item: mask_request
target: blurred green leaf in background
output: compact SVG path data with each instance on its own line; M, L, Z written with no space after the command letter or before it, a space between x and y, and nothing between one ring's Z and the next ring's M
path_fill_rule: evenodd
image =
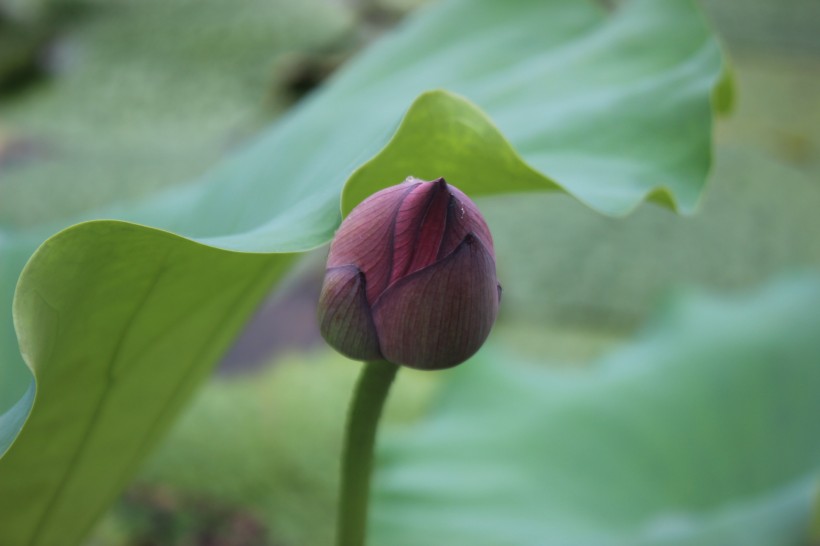
M679 296L638 339L579 369L548 370L510 350L486 350L472 364L453 371L428 418L415 426L394 430L383 448L373 522L374 543L409 546L438 542L455 545L722 545L767 546L805 543L820 464L820 398L815 394L820 386L820 280L817 276L770 285L758 294L730 299Z

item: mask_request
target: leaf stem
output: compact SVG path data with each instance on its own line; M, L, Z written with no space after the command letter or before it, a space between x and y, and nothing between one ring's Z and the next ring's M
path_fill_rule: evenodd
M364 546L366 539L367 514L375 441L378 424L386 398L398 369L397 365L384 361L371 361L364 364L349 407L342 457L341 480L337 522L337 546Z

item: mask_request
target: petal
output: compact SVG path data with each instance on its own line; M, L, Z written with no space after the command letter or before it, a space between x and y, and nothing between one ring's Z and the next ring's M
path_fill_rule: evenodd
M487 338L497 315L499 301L494 259L478 238L469 233L452 254L444 259L397 282L386 291L372 307L382 355L389 361L420 369L441 369L459 364L474 354Z
M476 204L460 190L452 185L448 185L452 196L452 203L448 211L447 224L444 237L438 255L438 259L445 257L454 251L462 242L467 235L471 233L479 239L493 258L495 257L492 237L489 229Z
M409 180L403 183L377 192L358 205L343 221L333 240L328 257L328 268L350 265L354 265L363 272L367 280L367 297L369 302L374 301L388 285L392 269L392 248L393 228L399 208L405 196L422 182Z
M393 264L390 283L430 265L436 261L445 229L451 197L448 186L443 178L430 182L416 180L421 183L405 196L396 216L393 240Z
M358 360L374 360L382 358L379 348L379 344L370 309L366 299L366 283L364 274L355 266L342 266L327 269L319 301L318 308L320 331L327 342L339 352L350 358Z

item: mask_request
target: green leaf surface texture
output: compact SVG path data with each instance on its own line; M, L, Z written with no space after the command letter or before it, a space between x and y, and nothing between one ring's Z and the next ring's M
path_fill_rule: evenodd
M14 311L0 317L0 449L8 451L0 462L0 544L28 545L75 544L121 488L180 407L230 343L255 306L291 265L294 254L327 243L341 219L340 194L345 211L368 194L410 176L443 176L470 195L547 190L564 190L603 214L623 215L647 198L687 214L695 209L711 162L712 94L724 74L719 47L692 2L636 0L609 12L596 3L571 0L453 0L420 11L247 146L192 183L28 226L4 218L0 224L0 304Z
M210 248L169 233L121 222L90 222L67 229L47 241L29 261L17 290L15 316L21 351L36 377L36 404L17 440L0 463L0 536L5 544L75 544L83 537L98 514L113 500L194 389L201 383L267 290L290 266L292 255L238 254ZM3 418L18 419L23 409L16 407Z
M814 276L779 281L754 294L730 298L678 296L636 340L584 366L548 368L508 348L487 347L468 365L452 370L428 417L414 425L391 429L382 441L372 509L371 535L374 545L409 546L426 545L606 546L693 545L795 546L806 544L820 461L820 400L816 394L820 384L820 279Z

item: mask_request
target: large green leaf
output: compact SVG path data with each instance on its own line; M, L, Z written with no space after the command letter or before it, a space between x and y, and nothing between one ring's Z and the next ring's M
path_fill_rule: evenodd
M464 103L426 105L430 111L405 120L388 147L354 174L345 188L342 208L346 211L372 192L392 184L410 174L427 179L443 176L470 190L472 195L563 189L597 211L614 216L624 215L646 198L687 214L695 211L711 161L710 130L712 111L708 94L713 94L717 111L731 109L732 93L728 72L721 73L720 53L690 2L645 2L641 0L627 3L610 16L580 2L546 2L522 12L515 28L521 34L510 36L505 31L496 43L483 44L485 33L499 33L493 23L510 4L501 3L481 15L480 38L448 32L446 20L438 23L439 36L434 42L455 42L447 63L413 75L463 94L488 112L503 135L515 146L516 154L482 113ZM509 52L530 33L540 32L549 45L531 58L508 58ZM470 46L470 54L495 70L487 78L480 78L469 60L461 57ZM545 30L544 21L533 10L549 11L550 32ZM467 84L448 80L467 74ZM480 47L469 41L481 39Z
M0 307L0 414L12 405L28 390L32 377L19 355L11 314L13 292L23 265L42 241L79 220L122 217L123 211L100 210L101 206L117 202L126 211L158 190L197 177L228 149L233 148L283 107L281 94L274 91L268 70L288 52L313 48L338 36L351 22L342 7L319 0L250 0L239 6L231 0L198 0L195 7L187 0L126 0L113 6L94 2L80 10L68 10L69 19L57 18L54 51L59 54L60 70L51 77L17 93L0 97ZM164 195L153 208L155 217L174 217L173 203ZM48 7L63 13L64 0L49 0ZM154 224L149 213L135 218L142 224Z
M690 1L657 2L636 0L610 14L594 3L565 0L508 2L452 0L425 11L356 62L257 141L194 184L179 187L135 203L122 203L33 226L10 222L3 234L3 297L8 299L23 261L45 236L78 220L115 218L145 225L111 221L86 222L55 235L40 247L21 275L14 303L15 324L22 352L37 381L34 408L21 435L0 463L0 542L16 544L69 544L77 540L118 490L199 379L223 350L261 296L288 266L290 254L327 242L339 221L339 196L346 178L390 139L385 149L352 177L346 202L411 175L443 175L469 193L562 188L604 213L623 214L647 197L688 212L696 205L710 163L711 95L722 74L719 49ZM14 408L0 420L1 446L11 443L27 404L19 399L30 390L7 324L3 334L2 373L14 380L4 387L0 408ZM487 111L501 132L472 103L448 92L424 93L407 112L396 136L391 134L415 96L432 87L449 88ZM385 163L403 157L396 170Z
M210 248L168 233L129 224L108 221L82 224L64 231L47 241L27 264L15 297L15 315L21 350L36 377L36 404L16 443L0 463L0 536L4 544L75 544L102 510L126 483L139 463L236 333L244 319L291 262L291 255L244 255Z
M453 371L429 419L386 436L381 450L372 523L373 543L393 546L452 545L694 545L795 546L805 543L814 491L820 466L820 398L816 395L820 386L820 278L812 277L782 281L751 297L728 300L679 297L638 340L586 366L550 370L509 351L486 349L478 359Z

